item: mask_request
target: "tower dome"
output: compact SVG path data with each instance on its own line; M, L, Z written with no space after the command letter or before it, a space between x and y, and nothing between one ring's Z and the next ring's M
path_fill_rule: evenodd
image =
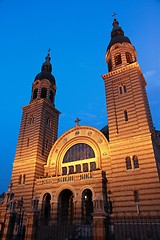
M115 43L120 43L127 42L131 44L131 43L128 37L124 36L124 32L120 26L119 27L119 23L115 17L114 20L112 24L113 26L113 28L111 32L111 39L107 48L108 51Z
M111 33L111 39L108 45L106 52L106 61L108 65L108 70L111 71L121 68L123 66L127 66L127 65L132 63L135 62L137 57L135 49L131 42L129 38L124 35L124 31L122 29L119 25L119 23L115 17L114 20L112 24L113 27Z
M56 89L56 84L54 76L51 74L52 70L52 66L50 62L51 59L50 54L50 48L48 51L47 57L46 55L45 61L42 65L41 70L41 72L37 74L32 85L32 91L31 102L34 101L36 101L40 99L44 99L48 101L49 103L54 104Z
M53 85L57 84L55 82L55 79L53 75L51 74L52 70L52 66L50 62L51 59L50 54L50 48L48 51L48 54L45 59L46 61L42 64L41 71L41 72L37 74L34 81L39 80L48 79Z

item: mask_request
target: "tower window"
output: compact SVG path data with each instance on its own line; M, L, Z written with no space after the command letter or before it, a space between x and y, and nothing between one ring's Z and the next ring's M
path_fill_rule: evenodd
M28 124L30 124L34 123L34 117L32 116L31 115L28 119Z
M33 99L36 99L37 97L38 92L38 88L34 89L33 95Z
M53 97L54 97L53 91L50 91L50 96L49 97L50 101L54 102L53 101Z
M128 114L126 109L124 112L124 116L126 123L128 120Z
M125 94L127 91L126 85L120 85L119 88L119 94Z
M29 145L29 140L31 139L27 138L27 148Z
M21 174L19 177L19 184L25 184L26 180L26 175L25 174Z
M126 93L127 91L126 87L127 86L123 85L123 92Z
M19 178L19 184L22 184L22 175L20 175Z
M115 55L115 64L116 66L122 63L121 55L120 54L116 54L118 55Z
M127 170L132 169L134 170L135 169L139 168L138 157L139 156L135 155L132 157L127 156L126 159L126 168Z
M126 55L126 59L127 63L132 63L132 57L131 53L127 52L124 54Z
M139 195L137 190L134 190L134 202L137 203L139 202Z
M131 159L128 155L126 158L126 168L127 170L132 169Z
M51 125L51 121L50 118L47 118L47 126L51 127L52 123Z
M46 147L47 150L48 148L48 142L49 142L47 138L45 146L46 144L45 148Z
M47 89L46 88L42 88L41 91L41 98L46 98L47 93Z
M23 184L25 184L26 179L26 175L24 173L23 175Z
M122 86L120 86L119 89L119 93L122 94L123 93L122 89Z
M108 63L108 71L110 72L112 69L112 60L110 59Z
M133 161L134 169L139 168L138 158L135 154L133 157Z

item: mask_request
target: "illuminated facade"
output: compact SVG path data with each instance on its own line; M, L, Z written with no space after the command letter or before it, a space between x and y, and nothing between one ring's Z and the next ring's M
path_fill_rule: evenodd
M157 133L154 129L145 89L146 83L137 60L136 50L124 33L117 20L114 19L110 42L106 52L106 61L108 65L108 73L103 75L105 87L108 121L108 126L104 127L101 131L89 126L80 126L77 118L75 127L70 129L57 139L59 111L55 108L54 101L56 90L55 79L51 73L52 69L49 52L41 72L36 77L32 86L32 94L30 103L24 107L17 147L13 168L11 189L7 194L14 193L14 197L7 201L12 203L12 210L15 211L18 206L17 202L22 202L23 214L23 223L26 227L26 239L33 239L34 211L40 216L41 224L50 225L58 221L74 223L81 219L84 223L93 224L94 239L105 239L105 234L94 229L101 229L108 214L112 216L154 216L160 213L160 147ZM7 228L4 228L4 239L7 239Z

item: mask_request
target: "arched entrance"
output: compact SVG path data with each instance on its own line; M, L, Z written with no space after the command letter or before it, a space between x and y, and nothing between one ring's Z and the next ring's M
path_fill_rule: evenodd
M67 189L66 189L62 191L59 196L58 203L58 220L59 220L66 223L72 223L73 219L74 212L73 201L73 194L71 190Z
M92 193L93 192L89 189L85 189L82 194L82 221L87 224L91 224L92 222L93 216L92 218L93 208Z
M44 225L47 225L49 222L50 216L51 206L50 202L51 198L51 195L48 193L46 193L43 198L42 211L42 218Z

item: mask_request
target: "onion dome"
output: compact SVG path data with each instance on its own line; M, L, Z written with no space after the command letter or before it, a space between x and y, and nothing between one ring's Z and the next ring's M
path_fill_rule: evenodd
M50 62L51 59L50 54L50 48L48 51L48 54L45 59L46 61L42 64L41 71L41 72L37 74L34 81L39 80L48 79L51 83L55 85L55 79L53 75L51 74L52 70L52 66Z
M119 23L116 19L115 17L113 24L112 22L113 28L111 32L111 39L109 44L107 48L108 51L115 43L120 43L127 42L131 44L131 43L128 37L124 36L124 32L120 26L119 27Z

